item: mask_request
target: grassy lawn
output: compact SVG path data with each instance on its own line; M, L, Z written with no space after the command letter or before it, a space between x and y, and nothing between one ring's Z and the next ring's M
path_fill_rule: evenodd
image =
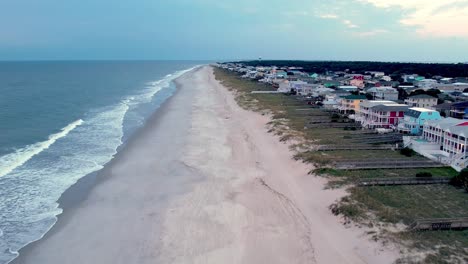
M330 178L330 187L353 183L362 178L413 177L419 172L429 172L435 177L452 177L458 173L450 168L402 169L356 170L337 170L332 167L333 161L351 159L373 160L392 159L410 159L417 160L426 158L416 155L409 157L401 155L399 151L385 150L352 150L314 151L314 145L323 145L344 144L348 145L357 144L356 137L368 137L361 131L352 131L341 128L330 128L325 126L318 128L305 129L305 125L310 118L319 119L331 119L331 113L312 108L295 97L278 94L249 94L255 90L273 90L270 86L239 78L236 74L216 68L215 73L217 79L222 81L225 86L236 92L236 99L240 106L255 111L263 111L271 114L270 131L280 136L282 140L295 139L299 146L295 158L316 165L314 173L318 175L322 175ZM415 219L422 218L455 217L468 217L468 193L448 185L418 185L414 186L349 187L350 194L337 204L334 211L357 222L373 225L378 224L411 224ZM412 232L401 230L397 232L382 231L382 236L405 245L410 249L418 251L430 251L423 263L439 263L456 262L456 256L460 263L468 262L468 231ZM401 263L407 263L412 261L402 258ZM306 110L297 109L311 108Z

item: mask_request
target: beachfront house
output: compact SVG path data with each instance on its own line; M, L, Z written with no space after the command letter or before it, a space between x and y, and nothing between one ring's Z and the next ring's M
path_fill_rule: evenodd
M407 133L415 135L418 135L422 133L423 127L426 121L431 120L440 120L441 118L440 113L434 110L424 108L415 107L407 109L409 110L404 113L404 118L398 125L398 131L403 133Z
M426 108L431 108L437 105L438 98L433 97L425 94L419 94L421 95L416 95L408 97L404 102L409 106L411 107Z
M422 135L419 137L404 137L404 144L420 154L433 160L438 161L451 166L455 169L459 171L467 167L468 163L468 157L466 147L468 143L468 122L450 117L437 120L428 120L424 125Z
M345 96L341 98L341 100L339 108L338 108L341 113L348 114L354 114L358 111L360 104L361 103L366 100L366 96L362 95L356 95L350 94L352 95Z
M367 93L371 95L373 100L387 100L394 101L398 100L398 92L395 88L388 86L384 86L380 87L373 87L367 90Z
M361 122L369 117L370 109L372 107L381 104L396 104L395 102L386 100L366 100L362 102L361 102L358 109L355 114L355 120L359 122Z
M369 103L370 101L365 101L360 103L360 107L359 116L357 120L361 123L362 127L370 129L380 128L395 129L400 121L404 118L404 113L408 110L408 106L404 104L400 104L392 102L388 103L382 103L375 105Z

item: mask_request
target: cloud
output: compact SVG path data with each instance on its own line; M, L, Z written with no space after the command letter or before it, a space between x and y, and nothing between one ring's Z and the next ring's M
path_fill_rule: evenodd
M424 36L447 37L468 37L468 0L448 0L440 1L418 0L359 0L359 1L369 3L379 8L389 9L398 8L402 10L405 17L400 20L399 22L404 25L417 27L417 32Z
M343 20L343 24L344 24L349 28L358 28L358 26L354 24L349 20Z
M377 35L385 33L388 33L388 30L382 29L375 29L373 30L361 32L356 32L355 35L362 37L374 36Z

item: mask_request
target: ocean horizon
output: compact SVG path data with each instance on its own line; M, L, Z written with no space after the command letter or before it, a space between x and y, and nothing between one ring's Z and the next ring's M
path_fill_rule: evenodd
M122 145L144 124L146 119L165 101L173 95L176 90L173 80L192 69L207 62L197 61L24 61L8 62L2 61L0 65L0 145L0 263L7 263L18 256L18 251L25 246L43 237L57 221L57 216L62 213L58 200L64 192L80 179L89 174L99 170L112 159Z

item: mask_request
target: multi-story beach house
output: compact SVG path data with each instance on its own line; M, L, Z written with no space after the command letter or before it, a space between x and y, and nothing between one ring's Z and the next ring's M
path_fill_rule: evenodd
M357 112L360 106L360 103L367 99L365 95L356 95L352 94L341 98L341 100L340 105L338 109L341 113L348 114L353 114Z
M395 88L388 86L384 86L380 87L373 87L367 90L367 92L371 95L374 100L387 100L394 101L398 100L398 92Z
M424 94L419 94L421 95L416 95L408 97L404 102L406 104L411 107L426 108L431 108L437 105L437 103L438 99L434 97Z
M365 100L359 104L359 107L356 112L355 116L355 120L359 122L361 122L365 120L369 117L370 112L370 108L377 105L382 104L396 104L395 102L386 100Z
M468 141L468 122L466 121L449 117L438 120L428 120L424 125L422 135L419 137L404 137L404 144L424 156L451 166L455 169L459 171L467 167L468 163L467 147Z
M440 120L441 118L440 113L434 110L424 108L414 107L409 109L404 113L404 117L398 125L398 131L403 133L407 133L415 135L418 135L422 133L423 127L426 121L431 120Z
M365 101L360 104L360 109L356 120L365 128L373 129L378 128L385 128L396 129L398 124L404 117L404 113L408 110L408 106L404 104L398 104L394 102L390 102L386 101L378 103L375 101Z

